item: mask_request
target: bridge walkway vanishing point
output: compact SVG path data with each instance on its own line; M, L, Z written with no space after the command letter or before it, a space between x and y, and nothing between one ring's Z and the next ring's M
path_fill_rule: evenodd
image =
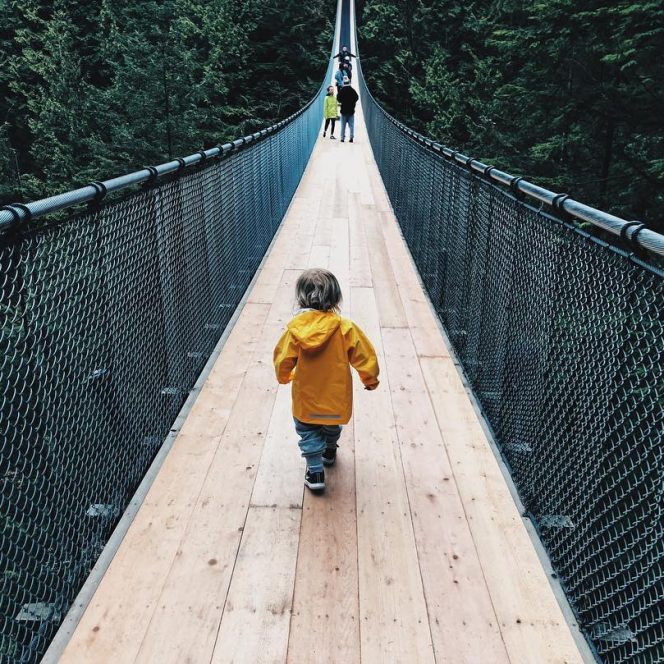
M60 660L64 662L194 662L390 662L513 663L578 662L583 660L466 391L400 234L377 169L358 107L356 144L320 139L287 215L226 343L146 498ZM354 418L343 431L337 465L326 472L327 491L320 497L303 488L304 463L299 454L290 411L290 387L277 387L271 360L273 347L294 309L294 284L303 268L325 266L337 274L344 292L343 314L354 318L372 338L380 358L382 383L374 393L356 386Z

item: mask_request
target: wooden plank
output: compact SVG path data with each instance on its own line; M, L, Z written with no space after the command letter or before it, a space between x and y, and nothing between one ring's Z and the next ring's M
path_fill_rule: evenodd
M370 180L372 192L372 197L377 210L380 212L387 212L392 213L392 207L390 201L379 173L376 171L371 175Z
M275 239L269 254L266 258L263 266L256 278L254 285L248 297L248 302L272 303L278 289L282 273L294 259L291 257L293 247L302 244L301 239L297 239L300 226L309 223L310 216L308 212L296 212L291 210L282 224ZM309 239L304 239L306 244Z
M348 217L349 209L349 193L344 181L346 164L342 161L340 151L335 154L334 170L331 172L335 173L334 181L335 185L332 197L332 217Z
M293 610L288 651L288 661L294 664L316 660L342 664L359 662L360 649L359 632L359 603L358 592L353 429L351 423L343 430L336 467L326 469L327 488L324 496L317 496L306 490L304 496L304 507L298 554ZM317 240L330 238L329 269L338 277L344 297L343 308L350 311L350 291L349 280L350 264L348 218L331 216L333 206L325 206L326 218L320 217Z
M276 261L272 261L261 273L254 286L249 296L248 301L252 303L263 303L270 304L274 299L285 265L285 259L282 264Z
M287 212L287 216L298 220L315 218L320 207L319 195L317 197L315 188L311 186L303 186L297 190L292 200L289 208Z
M257 345L256 351L260 356L262 361L272 365L272 355L274 347L289 322L298 308L295 295L295 285L302 271L288 269L283 272L277 293L276 293L260 339Z
M287 249L285 269L302 269L306 268L315 236L316 219L320 208L320 200L313 202L309 199L298 199L304 202L289 212L289 225L297 228Z
M326 662L332 664L352 664L360 661L360 638L357 557L354 451L354 436L352 423L343 428L336 466L326 468L326 488L324 496L317 496L306 490L300 537L287 661L296 664L312 661Z
M350 254L350 283L351 287L371 287L372 285L369 254L362 215L359 202L357 195L350 195L349 199L350 203L349 220Z
M261 378L251 386L252 392L242 391L238 399L240 409L238 426L229 426L226 443L230 448L219 462L224 466L215 470L215 464L211 467L212 487L206 481L199 500L199 511L194 513L191 529L168 576L158 609L143 642L138 659L142 661L177 661L186 656L195 661L210 656L221 617L223 598L228 590L234 557L237 549L262 448L263 438L254 435L254 444L239 445L245 438L242 427L251 431L260 425L262 432L267 431L276 389L271 361L272 348L293 311L294 283L300 271L283 270L261 337L257 344L258 364L251 371ZM275 247L269 261L284 264L284 256L288 257L288 246ZM175 647L171 647L168 636L179 626L185 628ZM223 512L224 518L211 523L208 518L211 513L217 516ZM302 486L300 477L295 486L300 491L297 501L301 506ZM225 480L221 485L215 477L223 473Z
M280 282L283 273L289 260L290 251L296 239L297 224L285 221L260 272L248 297L248 302L258 302L270 304L274 301Z
M378 225L387 249L395 275L400 286L405 288L414 293L419 292L423 296L421 285L417 271L408 248L403 238L399 224L391 211L378 213Z
M379 228L384 239L408 323L419 356L444 357L449 357L449 352L446 346L430 303L426 294L421 287L414 263L402 237L397 223L392 213L380 213L379 218Z
M298 540L302 509L271 507L251 507L244 530L231 585L226 602L212 659L213 664L242 663L277 663L286 661ZM191 658L190 662L200 662L208 660Z
M359 181L360 185L359 200L361 204L375 206L375 200L368 172L365 164L360 173Z
M294 269L305 269L308 265L308 263L314 241L314 220L306 222L311 224L311 229L308 228L297 234L291 247L291 252L286 263L286 268L291 270Z
M415 267L396 220L371 150L366 149L367 169L370 175L376 208L379 212L379 227L384 239L401 296L401 300L418 353L422 356L447 357L448 353L426 295L423 291L418 278Z
M437 661L466 662L509 662L489 593L442 439L422 375L415 349L408 329L382 329L385 360L408 494L430 624Z
M213 649L220 619L248 509L250 497L276 393L271 367L264 363L250 367L216 455L207 473L186 531L165 581L157 607L138 654L137 661L144 662L177 663L187 660L194 662L209 660Z
M331 141L324 141L321 136L316 144L312 157L309 162L296 192L296 196L300 198L310 198L317 201L320 199L320 183L326 175L325 165L329 157L326 149L329 143L335 144ZM322 133L322 124L321 126L321 135Z
M420 358L422 370L465 508L468 521L510 658L515 662L582 662L581 657L502 475L495 458L451 360L442 358Z
M364 391L357 380L355 384L355 412L354 416L356 459L358 558L362 660L369 662L434 662L434 656L408 502L394 426L387 376L382 374L380 388L371 392ZM378 313L372 289L352 289L352 313L355 320L369 335L381 355L381 347Z
M272 348L283 322L290 314L293 284L298 272L285 270L276 295L255 347L254 361L250 364L217 453L206 475L201 476L202 488L188 528L165 582L154 617L146 633L137 660L145 662L177 662L187 658L194 662L210 659L222 614L223 600L228 590L235 559L276 397L277 388L271 361ZM170 637L176 632L180 635L174 644Z
M322 187L322 191L321 202L316 220L315 243L318 245L331 246L333 238L333 225L330 223L333 218L333 206L331 203L336 184L333 178L325 178L322 176L323 183L318 182L318 188Z
M343 170L344 180L342 183L350 193L355 195L359 203L369 205L373 203L373 198L365 158L365 147L368 143L367 136L361 138L357 138L355 143L341 151L346 152L343 164ZM361 121L356 123L356 130L360 128L360 133L364 133ZM356 118L360 121L360 115Z
M61 662L102 661L133 661L137 653L157 603L163 581L175 558L201 488L190 478L204 475L215 453L239 390L245 379L247 356L252 356L269 307L261 304L248 304L244 309L226 345L227 361L216 364L147 496L62 657Z
M310 268L318 267L327 269L329 264L330 252L330 246L313 245L307 266Z
M329 221L330 226L333 230L328 269L334 273L340 284L343 296L342 309L350 312L350 253L349 224L348 219L342 218L334 218Z
M383 236L378 223L378 213L371 207L363 205L360 207L362 220L365 226L372 281L378 309L381 327L407 327L408 323L401 300L400 292L394 274Z
M379 212L392 212L392 208L372 151L369 140L363 143L364 161L368 175L368 179L371 192L371 201Z
M363 149L356 144L348 145L343 147L339 154L343 156L341 163L341 177L340 184L348 193L355 196L359 202L362 188L361 181L362 179L363 165L360 155ZM358 126L356 122L356 131Z
M359 202L363 205L374 205L375 201L371 184L371 170L368 166L367 158L367 154L371 154L370 142L366 132L363 121L356 124L360 129L360 133L353 148L360 154L355 155L355 160L357 167L354 173L354 179L357 184L356 190L359 195ZM360 114L357 119L361 118Z
M251 499L252 506L302 507L304 463L297 444L298 438L294 428L291 400L291 386L280 386L269 426Z
M333 198L336 185L334 178L328 177L330 178L324 178L322 184L322 198L318 214L318 219L321 220L329 221L334 218L333 212L334 212ZM335 168L334 163L328 157L326 161L326 168L331 169ZM316 184L317 187L321 187L320 179Z
M316 196L316 186L314 178L319 177L315 168L307 167L305 178L309 184L304 187L304 179L280 228L264 265L257 278L248 300L254 302L272 303L276 295L283 271L289 267L304 267L304 254L310 250L316 234L310 227L315 221L317 214L320 214L321 205ZM293 256L293 247L299 247L299 251Z

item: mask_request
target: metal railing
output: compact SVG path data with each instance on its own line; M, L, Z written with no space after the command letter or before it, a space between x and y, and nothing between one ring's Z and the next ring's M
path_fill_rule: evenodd
M0 662L36 662L44 652L148 468L248 286L285 213L306 166L321 126L323 88L300 112L266 130L213 149L27 205L10 205L0 213L0 616ZM134 190L113 203L105 195L134 185ZM64 209L55 221L40 217ZM88 202L91 206L76 213L72 207ZM330 59L325 84L329 81L333 64Z
M387 114L371 95L359 70L363 110L374 154L397 218L434 307L449 336L524 502L586 635L602 662L664 662L664 274L642 249L663 254L664 237L481 164L417 134ZM639 257L575 227L573 218L585 219L631 243ZM523 193L541 205L528 204Z

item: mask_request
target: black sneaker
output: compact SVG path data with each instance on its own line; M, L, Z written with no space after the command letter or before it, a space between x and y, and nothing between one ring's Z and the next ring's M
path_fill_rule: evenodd
M323 137L326 137L326 132L323 132Z
M341 137L340 142L345 142L345 140L346 139L342 138Z
M353 137L352 139L351 137L349 140L350 143L353 143L354 141Z
M337 447L330 447L330 448L326 448L322 455L322 458L324 465L329 466L335 465L336 459Z
M336 137L333 135L331 135L330 138L332 140L336 140Z
M324 471L320 470L322 471L311 472L308 468L305 474L304 483L310 490L315 491L321 491L325 489Z

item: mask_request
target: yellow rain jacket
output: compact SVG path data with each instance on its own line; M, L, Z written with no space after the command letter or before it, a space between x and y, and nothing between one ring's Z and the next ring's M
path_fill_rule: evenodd
M293 380L292 394L293 416L302 422L317 424L344 424L349 421L352 411L352 379L350 369L351 365L356 369L365 387L372 389L378 385L379 368L374 348L369 340L357 325L331 311L305 310L291 320L274 350L274 364L278 382L284 385Z
M324 99L324 119L335 119L339 116L338 107L337 97L333 94L331 95L326 95Z

